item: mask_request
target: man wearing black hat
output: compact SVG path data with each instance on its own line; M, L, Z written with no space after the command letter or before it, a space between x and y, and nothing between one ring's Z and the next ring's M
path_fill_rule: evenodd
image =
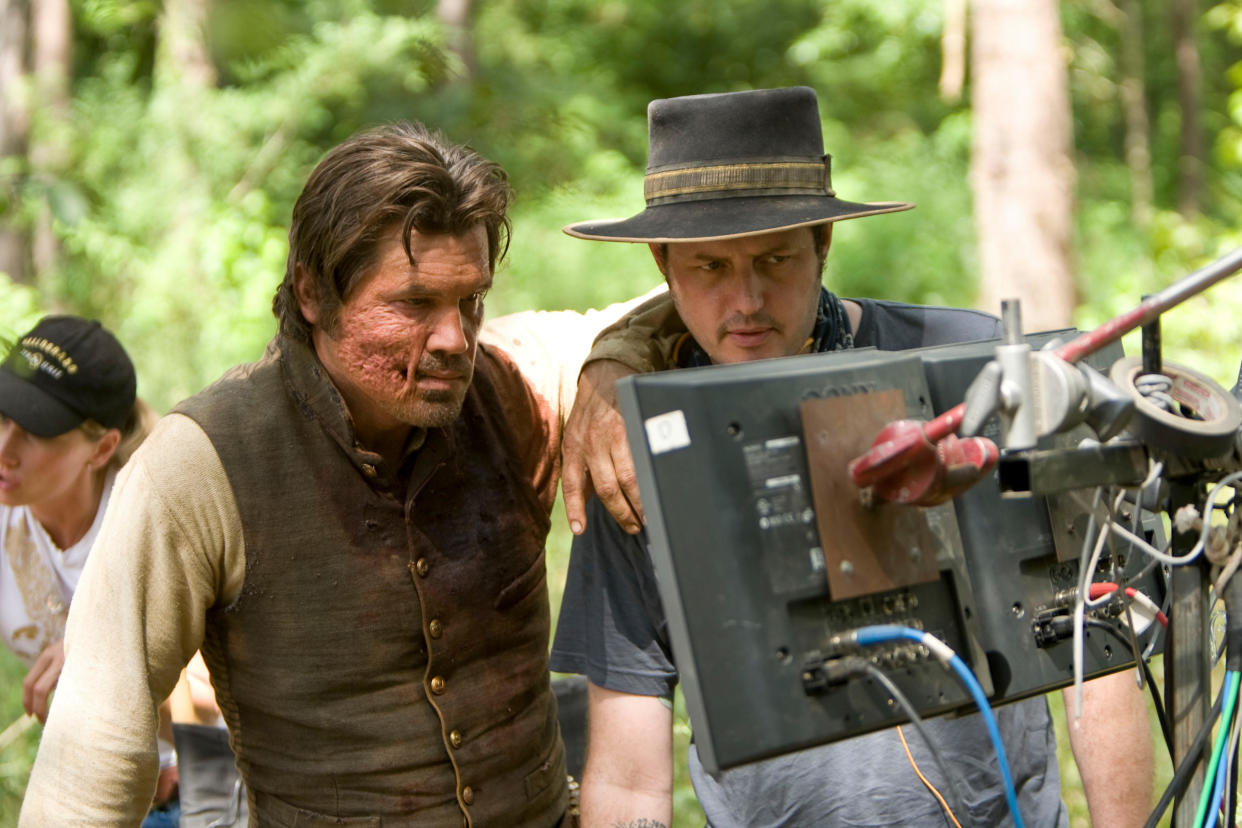
M863 299L843 301L822 286L821 276L834 221L910 209L911 204L843 202L832 190L814 90L795 88L656 100L649 106L650 154L645 182L646 210L630 219L572 224L565 232L584 239L647 243L672 296L646 312L659 336L673 336L671 360L630 366L636 369L703 366L866 346L892 350L995 337L997 320L980 312ZM554 670L585 674L589 680L589 737L582 806L585 826L667 826L671 819L671 701L678 678L645 538L622 530L595 498L580 511L566 461L566 503L576 536L551 661ZM910 739L910 760L894 729L726 771L715 779L705 773L691 744L689 770L711 826L825 825L872 826L948 824L950 818L981 825L1004 824L1008 808L997 769L982 718L972 715L926 723L963 784L962 813L954 815L916 781L911 761L942 791L947 787L925 745ZM1141 768L1151 754L1143 696L1121 675L1118 715L1131 753L1115 744L1093 752L1080 737L1075 742L1096 825L1138 824L1146 815L1152 787ZM1066 826L1069 818L1060 797L1055 738L1044 698L1008 705L997 711L1027 825ZM624 498L623 487L609 480L608 497ZM1109 761L1140 767L1128 774Z

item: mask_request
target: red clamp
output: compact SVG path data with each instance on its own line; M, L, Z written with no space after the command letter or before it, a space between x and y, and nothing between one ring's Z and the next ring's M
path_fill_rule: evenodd
M852 461L848 468L853 483L860 488L871 485L876 496L889 502L923 506L938 505L967 490L990 472L1000 458L996 444L984 437L959 438L950 431L935 441L929 438L927 424L914 420L899 420L890 423L880 432L868 453Z

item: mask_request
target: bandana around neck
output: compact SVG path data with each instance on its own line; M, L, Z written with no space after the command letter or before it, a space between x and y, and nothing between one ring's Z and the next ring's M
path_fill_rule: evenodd
M801 353L813 353L854 348L854 339L843 302L826 288L822 288L814 327ZM675 360L678 367L704 367L712 364L710 357L688 333L677 343Z

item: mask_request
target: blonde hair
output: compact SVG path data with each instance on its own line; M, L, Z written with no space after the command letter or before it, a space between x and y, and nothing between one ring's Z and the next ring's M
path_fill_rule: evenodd
M118 470L125 465L153 429L159 417L155 410L141 398L137 397L122 429L120 442L109 460L108 467ZM109 429L94 420L87 419L79 427L90 440L100 440Z

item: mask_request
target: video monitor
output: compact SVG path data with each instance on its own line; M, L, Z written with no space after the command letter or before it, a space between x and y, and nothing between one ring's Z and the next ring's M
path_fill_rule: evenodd
M884 425L901 417L928 420L956 404L998 344L994 341L894 352L861 349L629 377L617 385L639 482L653 562L700 759L711 772L898 724L906 718L873 678L834 681L822 669L841 653L837 634L872 624L900 624L933 633L961 655L995 705L1068 685L1072 679L1070 640L1037 634L1053 617L1063 617L1076 580L1086 510L1070 495L1051 505L1045 496L1002 497L994 473L955 501L929 508L866 501L847 477L847 461L865 452ZM866 656L902 690L922 716L974 710L970 695L923 647L907 642L867 650ZM1114 637L1092 628L1086 634L1085 673L1090 678L1133 664L1133 654ZM1132 576L1145 562L1118 555L1109 577ZM1153 573L1148 590L1157 602L1164 591ZM1095 359L1105 366L1121 353L1118 348ZM1054 334L1028 337L1036 348Z

